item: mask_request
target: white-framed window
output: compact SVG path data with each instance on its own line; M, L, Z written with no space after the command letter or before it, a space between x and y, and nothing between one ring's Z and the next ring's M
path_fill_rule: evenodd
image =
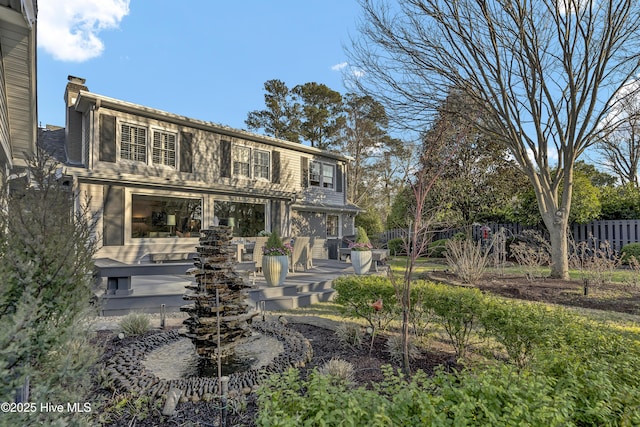
M169 166L175 168L176 166L176 134L158 130L153 130L152 160L154 164L159 164Z
M311 186L316 186L333 189L335 180L335 165L324 163L317 161L313 161L310 166L310 177L309 182Z
M121 159L137 161L146 163L147 155L147 128L124 123L121 125L120 146L120 155Z
M234 145L232 148L232 174L237 177L270 180L270 163L271 159L270 152L251 148L246 146Z
M247 177L251 177L251 149L248 147L238 146L234 145L232 151L232 155L233 175L236 176Z
M335 169L334 165L324 164L322 166L322 171L323 175L322 180L322 186L325 188L329 188L333 189L334 187L334 183Z
M270 153L266 151L254 150L253 153L253 177L257 179L264 179L269 180L270 174Z

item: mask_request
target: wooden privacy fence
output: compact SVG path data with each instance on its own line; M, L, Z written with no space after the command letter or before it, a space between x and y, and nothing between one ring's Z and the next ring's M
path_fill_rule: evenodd
M585 242L591 247L595 247L607 241L613 250L618 251L626 244L640 242L640 219L632 220L617 220L595 221L584 224L572 224L569 230L570 236L576 243ZM474 240L480 240L482 236L482 227L489 227L490 233L494 234L502 229L505 230L507 238L519 235L525 230L539 228L513 223L495 224L474 225L472 233ZM408 234L408 229L393 229L380 233L379 240L382 245L394 238L405 238ZM462 231L460 228L443 231L433 232L433 240L447 239ZM539 230L545 233L545 230Z
M640 220L637 219L633 220L618 220L594 221L584 224L575 224L571 226L572 239L577 242L586 242L593 247L607 241L615 251L619 251L625 244L640 242Z

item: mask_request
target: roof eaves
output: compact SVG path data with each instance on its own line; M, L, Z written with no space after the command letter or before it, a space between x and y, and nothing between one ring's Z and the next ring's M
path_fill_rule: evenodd
M346 162L353 161L352 157L304 145L268 136L253 133L212 122L192 118L108 97L90 92L81 90L77 98L75 106L77 111L85 112L95 105L120 111L178 124L207 131L211 131L232 137L240 138L307 153L313 155L327 157Z

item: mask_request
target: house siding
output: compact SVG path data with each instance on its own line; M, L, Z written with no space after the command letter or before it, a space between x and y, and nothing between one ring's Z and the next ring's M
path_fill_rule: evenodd
M6 98L6 92L5 83L3 62L0 60L0 142L2 151L0 159L4 163L8 163L12 157L11 148L11 141L8 117L8 108ZM2 172L4 172L3 168Z
M35 58L33 51L34 47L30 46L31 32L29 28L7 22L3 22L0 28L0 38L2 46L3 77L4 89L4 96L6 100L5 109L10 109L3 120L7 121L9 131L11 135L10 142L12 147L11 154L14 159L25 159L25 156L33 155L37 124L34 115L35 107L35 95L33 91L34 85L32 81L36 77L31 73L32 67L30 61Z

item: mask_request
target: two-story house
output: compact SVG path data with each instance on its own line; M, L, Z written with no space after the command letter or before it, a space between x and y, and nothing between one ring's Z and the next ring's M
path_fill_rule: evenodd
M63 174L83 201L88 200L92 213L98 215L99 258L110 258L129 263L143 260L152 253L193 252L198 242L198 230L217 224L233 226L234 237L256 236L261 231L277 231L284 237L314 236L313 257L326 258L331 252L331 242L354 233L354 217L361 210L346 200L346 170L350 159L343 155L182 116L89 92L84 79L70 76L64 95L67 111L65 128L42 130L40 134L41 143L63 163Z

